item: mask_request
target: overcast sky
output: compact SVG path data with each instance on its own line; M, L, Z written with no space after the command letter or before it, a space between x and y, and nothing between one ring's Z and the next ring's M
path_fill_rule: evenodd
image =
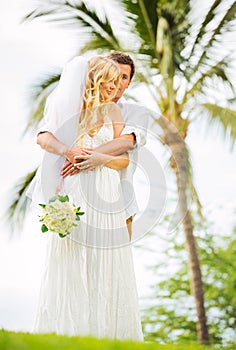
M1 125L0 151L1 155L1 193L0 214L2 219L5 210L9 191L19 177L34 169L39 164L42 154L32 137L22 138L22 134L27 118L28 108L27 99L30 83L36 79L41 72L47 71L48 67L62 67L65 62L74 55L76 51L75 38L71 33L64 30L54 29L42 23L20 24L20 18L30 7L31 1L3 0L1 4L0 21L0 44L1 50L0 63L0 91L1 101L0 105ZM20 238L9 241L7 226L1 219L0 252L0 327L15 330L30 330L36 306L45 249L45 238L40 234L38 220L30 214L27 220L25 229L19 228ZM203 126L197 125L197 131L191 127L187 141L190 146L194 169L194 180L205 211L210 212L215 222L216 231L220 230L227 231L234 223L233 211L236 206L236 188L235 184L236 172L235 152L231 152L217 132L208 132ZM148 275L142 276L144 263L141 252L135 252L135 260L137 272L138 289L141 295L145 294L148 282ZM141 184L137 193L139 205L143 206L143 192ZM136 178L141 176L138 171Z

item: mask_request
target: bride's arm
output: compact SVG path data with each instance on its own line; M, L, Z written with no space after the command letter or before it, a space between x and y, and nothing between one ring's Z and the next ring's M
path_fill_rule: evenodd
M113 156L102 154L111 159L109 161L108 159L105 165L106 166L113 169L118 170L128 167L129 163L129 158L128 153L125 153L119 156Z
M123 119L120 108L114 103L110 103L108 107L108 114L112 122L114 135L114 139L115 139L119 138L121 133L124 128L125 125ZM103 156L105 161L104 165L110 168L117 170L119 170L128 166L129 164L129 157L127 152L123 152L125 153L116 156L112 155L104 154L103 152L102 156Z
M127 153L122 154L124 155L117 156L113 156L93 151L87 151L87 154L76 157L76 158L80 162L75 166L80 170L92 170L96 168L98 166L105 166L111 168L115 170L119 170L128 166L129 164L129 158Z
M125 124L122 116L121 111L118 105L117 105L113 102L111 102L107 107L108 111L107 112L112 122L114 135L114 139L118 138L121 134L121 133L124 128Z

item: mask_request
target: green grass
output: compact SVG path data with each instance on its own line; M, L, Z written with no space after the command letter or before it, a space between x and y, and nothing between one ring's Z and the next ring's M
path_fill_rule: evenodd
M101 339L97 339L89 337L74 337L60 336L53 334L45 334L43 335L8 331L4 330L0 330L0 349L3 350L75 350L129 350L127 349L141 350L208 350L213 348L201 346L197 344L175 345L171 345L149 344L137 342L124 341Z

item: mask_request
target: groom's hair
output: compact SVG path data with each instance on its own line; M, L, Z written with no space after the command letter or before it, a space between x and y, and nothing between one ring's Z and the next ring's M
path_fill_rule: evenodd
M127 54L123 52L112 50L106 57L113 60L114 61L120 64L125 64L130 66L131 68L130 76L130 80L132 79L135 72L135 65L133 59Z

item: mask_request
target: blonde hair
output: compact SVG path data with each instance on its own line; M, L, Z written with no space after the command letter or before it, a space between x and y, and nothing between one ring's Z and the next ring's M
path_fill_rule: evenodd
M91 58L88 62L88 70L86 88L84 96L82 112L81 112L79 128L79 134L76 143L82 145L82 138L84 133L88 132L96 126L97 121L97 117L99 114L100 119L103 119L106 113L106 105L114 98L119 87L120 82L121 78L121 72L119 67L117 63L108 58L100 56L96 56ZM102 93L101 84L111 82L109 81L114 81L115 89L109 97L109 101Z

